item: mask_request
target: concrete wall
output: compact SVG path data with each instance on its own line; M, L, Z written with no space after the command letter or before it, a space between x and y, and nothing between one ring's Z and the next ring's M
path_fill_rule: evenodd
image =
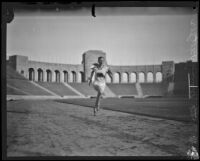
M102 51L98 50L90 50L82 54L82 64L77 65L71 64L64 64L50 63L34 61L28 60L28 57L24 56L16 55L9 57L9 64L16 70L27 78L31 80L37 81L62 82L86 82L90 76L91 70L90 68L93 63L97 63L99 55L106 59L106 53ZM149 65L127 66L114 66L109 64L110 69L113 74L113 79L106 77L107 82L113 83L117 82L122 83L129 83L140 82L142 79L142 82L155 82L166 81L170 82L169 76L173 76L175 71L174 64L173 60L168 62L163 62L159 65ZM160 80L157 79L157 74L160 74ZM150 76L152 78L147 78Z
M28 79L36 81L38 81L42 80L43 82L47 82L47 78L48 74L47 71L50 71L51 73L51 81L49 82L56 82L56 76L59 76L59 82L82 82L83 72L83 66L80 64L81 65L64 64L48 63L44 62L30 61L29 62L28 57L15 55L16 56L11 56L9 59L9 64L17 71L23 75ZM33 71L33 77L34 78L30 79L30 75ZM38 79L41 77L42 77L42 79ZM66 80L65 78L66 76Z
M165 82L173 82L175 70L175 65L173 61L164 61L162 62L162 66L163 80Z
M189 62L184 62L175 64L174 82L174 94L176 95L187 96L189 95L189 80L191 86L198 86L198 64L199 63L195 62L187 61ZM193 91L193 90L197 91L198 89L196 87L192 87L190 90ZM189 75L190 78L188 78L188 73Z
M108 64L110 69L113 74L112 80L107 74L106 77L106 81L109 83L121 83L152 82L162 82L164 88L166 88L166 95L172 96L176 95L188 97L189 93L188 84L188 72L190 76L191 85L198 86L198 64L190 61L176 64L172 61L164 61L159 65L148 65L126 66L116 66ZM99 55L106 59L106 55L104 52L97 50L91 50L86 52L82 55L83 57L82 64L75 65L73 64L66 64L50 63L34 61L28 60L28 57L18 55L10 56L7 62L10 66L27 78L27 79L35 81L50 82L76 82L80 83L82 82L86 82L90 76L91 70L90 68L93 63L97 63ZM191 92L198 96L197 88L191 88Z
M148 82L148 76L147 78L148 73L152 73L153 77L153 82L156 82L156 73L161 72L162 74L162 66L160 65L148 65L132 66L114 66L110 65L110 68L113 74L118 73L120 78L119 81L119 83L122 83L123 81L123 73L126 73L128 76L128 81L126 82L132 82L131 79L132 74L135 74L136 80L136 82L141 81L139 80L140 74L141 73L145 74L144 75L144 82ZM113 78L112 82L116 82L115 78Z

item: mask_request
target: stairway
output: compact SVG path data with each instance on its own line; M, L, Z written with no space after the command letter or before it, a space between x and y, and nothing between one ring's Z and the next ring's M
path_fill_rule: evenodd
M86 97L84 95L74 88L68 84L63 82L63 84L69 88L78 95L82 97Z
M135 84L138 95L139 98L142 98L143 96L143 92L139 82L135 83Z
M105 97L116 97L116 96L110 89L110 88L106 85L104 93L105 95Z
M167 94L168 96L172 96L173 95L174 87L174 82L169 82L167 90Z

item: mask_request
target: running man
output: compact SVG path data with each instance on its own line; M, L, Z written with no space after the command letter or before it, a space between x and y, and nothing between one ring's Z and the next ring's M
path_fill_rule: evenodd
M89 87L92 82L94 89L98 92L97 95L96 102L94 108L94 116L95 116L97 111L99 111L100 107L100 99L101 97L104 92L106 85L106 73L108 73L112 80L112 74L110 70L105 61L104 57L98 57L98 63L93 64L91 68L92 70L91 75L89 81ZM94 80L92 79L93 77L94 75Z

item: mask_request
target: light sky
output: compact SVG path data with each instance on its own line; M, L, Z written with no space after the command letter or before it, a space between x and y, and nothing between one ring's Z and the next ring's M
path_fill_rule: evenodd
M192 31L193 33L191 21L197 24L197 18L192 9L184 8L159 8L139 7L135 8L131 7L119 8L96 8L96 16L95 18L91 16L91 11L85 8L79 10L48 12L37 11L27 12L16 12L14 20L7 25L7 55L21 55L28 56L30 60L56 63L73 64L81 64L82 59L82 55L85 51L92 50L103 50L107 55L107 62L111 65L135 65L156 64L160 64L164 61L172 60L176 62L183 62L191 59L191 48L192 42L187 40Z

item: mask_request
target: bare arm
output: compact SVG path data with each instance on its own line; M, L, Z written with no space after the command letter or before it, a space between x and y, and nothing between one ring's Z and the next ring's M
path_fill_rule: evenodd
M109 69L107 73L108 73L108 74L111 78L112 80L113 76L113 75L110 69Z
M94 73L94 71L92 71L89 79L89 87L90 85L91 84Z

